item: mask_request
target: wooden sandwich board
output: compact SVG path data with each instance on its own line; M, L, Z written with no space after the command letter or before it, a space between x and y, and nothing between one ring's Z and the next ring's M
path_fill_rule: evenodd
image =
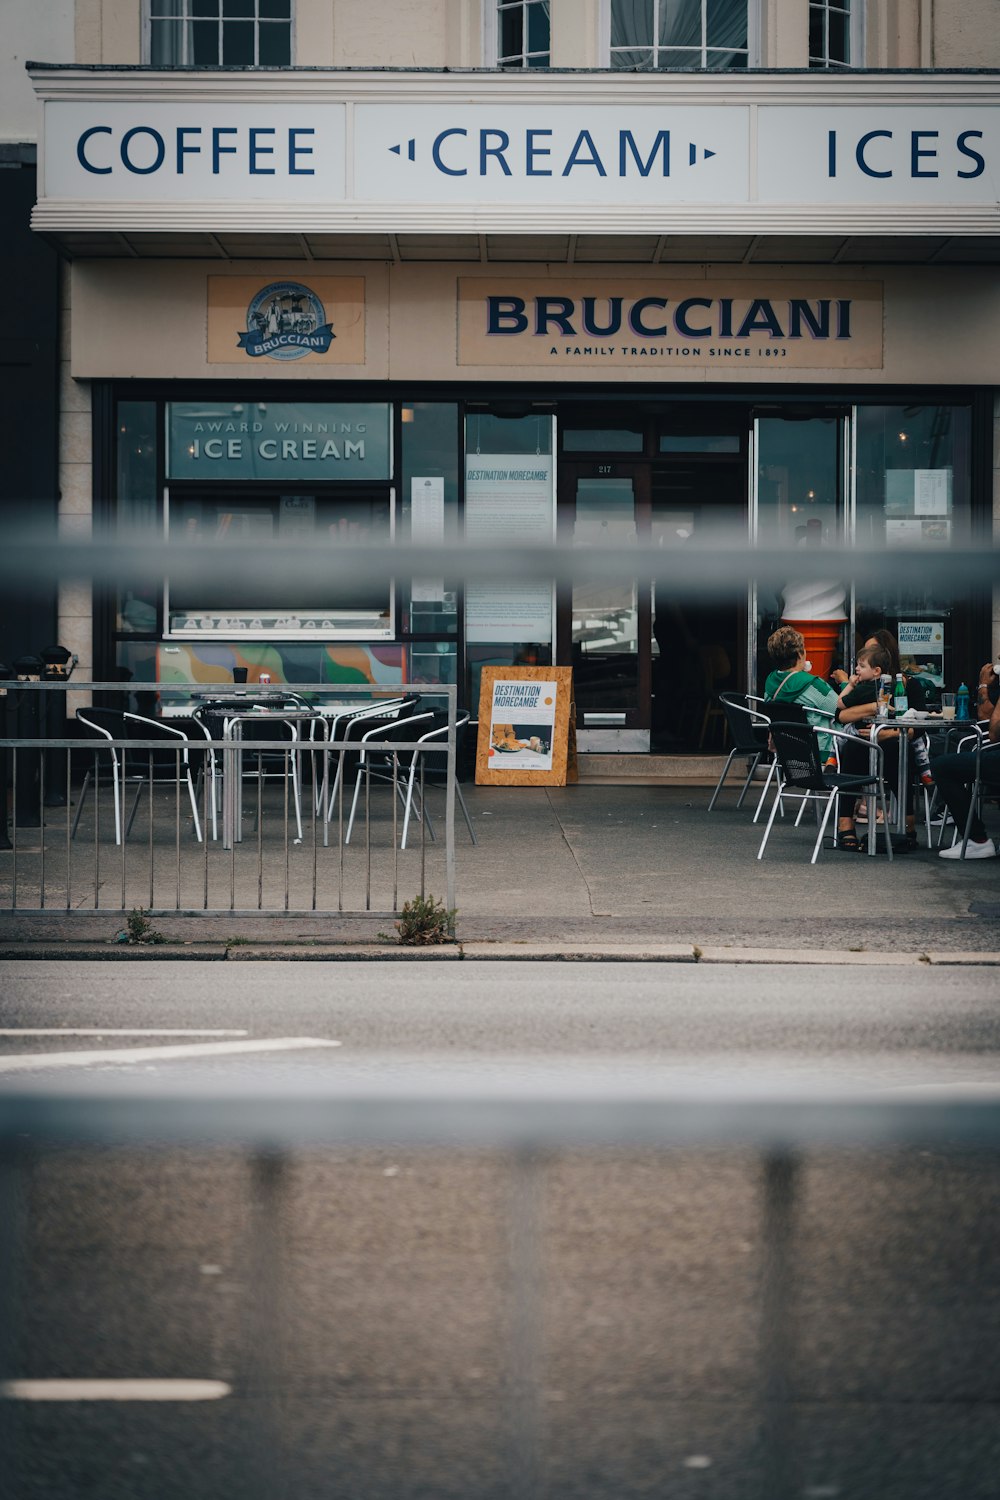
M572 732L572 669L568 667L536 666L486 667L482 669L475 782L480 785L525 786L561 786L576 780L575 736Z

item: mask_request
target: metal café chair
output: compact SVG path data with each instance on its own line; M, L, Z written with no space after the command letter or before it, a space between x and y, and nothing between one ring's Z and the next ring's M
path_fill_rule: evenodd
M195 833L200 843L202 834L190 764L188 735L174 726L120 709L89 707L77 710L76 717L87 737L103 743L109 757L114 800L116 845L122 843L122 800L126 784L133 784L136 789L124 830L124 838L130 833L143 790L150 784L186 784L191 804ZM98 789L99 767L87 769L70 836L75 838L85 802L91 785ZM123 742L128 740L157 740L163 742L164 750L130 750Z
M345 845L350 843L362 782L367 778L390 782L405 805L405 798L399 778L399 752L367 750L368 740L390 743L394 741L410 742L421 732L418 726L426 725L434 716L429 712L423 714L406 716L392 720L381 719L373 723L371 717L361 721L362 725L369 725L361 735L356 776L349 818L344 840Z
M411 810L416 812L418 819L423 818L429 836L434 840L434 834L424 798L418 807L414 805L415 783L418 764L426 759L428 752L426 748L413 753L407 783L403 829L400 848L405 849ZM446 741L448 726L446 716L443 722L418 737L418 745L429 748L433 742ZM456 764L461 762L462 743L469 721L469 713L463 713L456 720ZM472 845L476 846L478 842L456 775L455 793L469 832ZM442 784L442 778L446 776L446 767L440 764L440 759L438 765L423 768L422 782L426 786L430 777L430 784ZM438 755L446 751L446 745L442 745ZM439 720L442 715L435 715Z
M127 839L144 788L152 784L177 784L180 780L186 784L191 806L195 834L198 841L203 841L189 754L189 736L182 730L171 724L126 711L122 716L130 739L163 741L164 751L140 750L132 752L133 768L130 774L137 782L137 791L125 832Z
M746 757L749 763L746 775L736 805L737 809L741 808L752 778L763 759L773 766L773 753L768 746L768 732L770 721L764 713L750 707L747 695L728 691L719 694L719 703L726 721L733 745L714 791L707 810L713 810L733 763L737 757Z
M864 793L868 800L870 822L874 819L874 803L876 798L881 808L887 855L892 860L892 844L883 777L884 755L880 746L873 744L870 749L878 768L867 775L846 774L826 768L819 745L819 735L830 736L843 740L853 738L842 731L774 720L770 732L781 774L757 859L762 859L782 795L801 798L800 818L807 802L825 805L810 863L816 863L832 810L840 794L855 797Z
M70 837L75 838L89 790L93 784L96 797L100 784L100 765L98 754L101 748L108 754L113 792L115 827L115 843L121 845L121 789L124 771L123 752L119 747L127 737L123 710L90 707L76 710L76 719L82 730L84 739L98 742L98 749L95 753L93 766L88 767L81 789Z
M378 700L359 709L348 709L330 722L328 730L329 754L337 756L337 766L332 781L328 781L325 821L328 825L333 819L338 795L345 778L345 769L350 745L360 740L373 718L381 718L388 724L413 715L418 702L417 695L409 694L396 698Z

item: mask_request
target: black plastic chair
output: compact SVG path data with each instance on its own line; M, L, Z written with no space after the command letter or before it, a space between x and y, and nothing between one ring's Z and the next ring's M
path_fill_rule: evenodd
M733 745L714 791L707 810L712 812L734 760L738 757L746 757L750 763L736 805L737 810L741 807L754 774L763 760L771 761L774 757L768 746L768 731L770 720L762 713L750 707L746 694L724 692L719 695L719 701Z
M877 744L870 747L879 768L868 776L847 774L827 769L819 744L819 734L845 740L854 738L841 731L773 720L770 732L780 773L780 780L757 858L762 858L781 799L789 795L802 798L802 812L807 802L825 805L810 863L816 863L832 808L840 795L856 797L864 793L868 797L870 822L874 815L873 803L876 798L881 806L888 858L893 858L883 774L883 752Z

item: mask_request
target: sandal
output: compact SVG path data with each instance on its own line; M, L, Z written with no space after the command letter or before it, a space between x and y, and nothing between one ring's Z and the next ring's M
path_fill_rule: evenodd
M854 829L838 831L837 841L834 847L847 852L861 853L862 848Z

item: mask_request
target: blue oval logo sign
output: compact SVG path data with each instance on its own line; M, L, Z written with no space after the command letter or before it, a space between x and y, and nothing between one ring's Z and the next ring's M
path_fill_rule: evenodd
M247 308L247 330L239 335L239 347L252 357L264 356L283 361L299 359L311 353L326 354L335 336L320 298L306 285L291 280L269 284L256 294Z

